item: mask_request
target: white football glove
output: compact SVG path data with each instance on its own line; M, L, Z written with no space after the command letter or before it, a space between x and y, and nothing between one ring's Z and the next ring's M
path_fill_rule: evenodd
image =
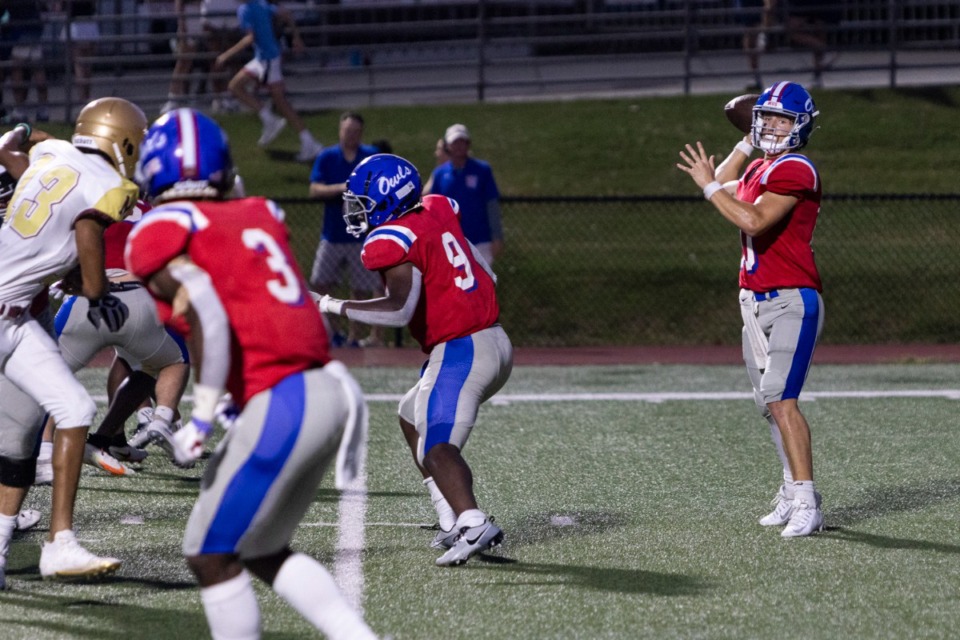
M335 315L340 315L344 301L332 297L328 295L324 295L319 298L318 307L321 313L329 313Z
M232 428L240 414L240 408L234 403L231 393L226 393L220 399L217 404L215 411L217 421L224 430L228 430Z
M54 300L62 300L67 295L63 288L63 280L58 280L50 285L48 292L50 298Z
M198 419L191 419L187 424L173 434L173 438L177 446L174 452L175 458L178 465L190 465L200 458L203 452L203 447L212 429L212 424Z

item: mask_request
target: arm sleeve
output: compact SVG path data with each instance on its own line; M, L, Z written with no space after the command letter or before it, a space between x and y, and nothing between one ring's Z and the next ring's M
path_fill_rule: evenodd
M208 273L193 263L182 263L169 265L170 275L179 282L186 291L191 305L199 320L203 343L202 356L200 366L200 376L196 383L221 391L225 388L230 366L230 329L227 315L217 294Z
M346 309L345 315L350 320L372 325L392 327L402 327L408 325L413 316L420 296L422 284L422 274L417 268L413 266L411 286L408 296L401 308L393 311L376 311L352 309Z
M473 243L467 240L469 247L474 258L491 278L496 286L497 283L497 277L488 263Z

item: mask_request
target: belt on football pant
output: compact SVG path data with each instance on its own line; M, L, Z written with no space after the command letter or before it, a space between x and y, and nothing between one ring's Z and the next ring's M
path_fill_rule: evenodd
M754 300L757 302L761 302L767 300L772 300L780 296L778 290L773 290L768 292L753 292Z
M109 290L112 292L123 292L141 288L142 284L140 282L128 281L122 282L109 282Z
M26 311L26 307L16 306L17 305L0 304L0 319L17 319Z

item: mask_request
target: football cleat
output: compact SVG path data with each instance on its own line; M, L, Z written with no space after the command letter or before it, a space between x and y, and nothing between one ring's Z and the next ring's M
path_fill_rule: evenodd
M493 517L485 520L481 524L473 527L461 527L453 544L436 562L436 566L456 566L464 563L471 557L483 551L500 545L504 539L504 535L501 529L493 523Z
M99 557L88 551L79 544L72 530L62 530L56 534L53 542L43 542L39 565L42 579L80 579L101 577L116 571L122 564L119 559L108 557Z
M822 531L824 527L824 519L819 505L811 505L798 498L793 501L793 511L789 521L780 535L785 538L807 536L819 531Z
M303 144L302 143L301 148L296 157L297 162L312 163L324 148L322 144L312 139L309 143Z
M128 462L137 463L141 462L147 458L149 454L148 452L131 446L129 444L122 446L111 445L108 449L109 453L122 462Z
M759 519L759 523L763 526L782 526L788 523L794 511L794 500L786 497L785 492L785 488L781 484L776 495L773 499L770 504L774 507L773 511ZM820 508L822 499L819 493L815 492L816 507Z
M101 469L114 476L131 476L136 474L136 472L112 456L110 453L91 444L87 443L84 450L83 462L91 466Z
M430 544L431 548L446 549L453 547L457 539L461 532L454 527L450 531L446 531L436 525L437 533Z
M19 512L16 519L14 530L17 531L25 531L34 527L41 520L41 514L39 511L32 509L24 509Z
M196 463L196 459L183 449L174 436L174 431L160 420L155 420L148 426L146 430L148 441L158 445L168 456L173 464L178 467L186 469L193 468Z
M286 119L271 114L263 123L263 129L261 137L258 140L258 146L265 147L274 141L287 124Z

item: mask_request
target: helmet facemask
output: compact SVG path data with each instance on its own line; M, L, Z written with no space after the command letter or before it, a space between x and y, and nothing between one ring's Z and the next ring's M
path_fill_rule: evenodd
M346 223L347 232L355 237L359 238L366 234L370 228L368 215L376 207L376 203L372 199L367 196L354 194L348 191L343 194L343 217Z

